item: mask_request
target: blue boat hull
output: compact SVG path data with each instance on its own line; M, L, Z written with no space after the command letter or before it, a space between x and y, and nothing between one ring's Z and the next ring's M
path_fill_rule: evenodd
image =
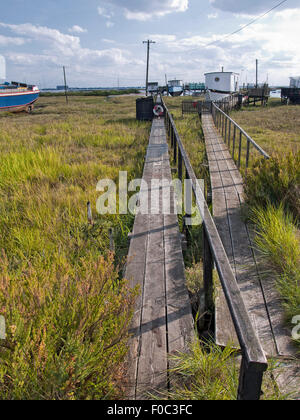
M20 93L0 94L0 111L9 111L13 112L27 110L31 108L34 103L39 97L39 92L24 92Z
M183 93L183 88L179 86L174 86L176 87L169 87L168 90L170 95L174 97L179 96Z

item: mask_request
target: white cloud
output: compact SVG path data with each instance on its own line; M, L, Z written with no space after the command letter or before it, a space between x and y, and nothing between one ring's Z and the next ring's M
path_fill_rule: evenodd
M14 37L9 37L1 35L0 36L0 45L6 46L7 45L12 45L19 46L24 45L26 41L24 38Z
M37 25L37 26L29 23L17 25L2 23L0 23L0 27L8 29L17 34L25 36L33 40L39 41L43 41L49 46L50 44L52 48L58 52L63 53L67 56L71 55L75 52L80 48L80 38L72 35L64 34L58 30L42 26Z
M162 17L168 14L178 12L184 12L188 9L189 5L189 0L151 0L153 1L145 0L128 0L124 6L124 0L107 0L110 4L122 9L124 14L127 19L132 20L146 21L152 18L157 17Z
M108 9L102 7L98 7L98 13L99 15L105 17L103 18L111 19L114 15L115 14L111 11L106 10Z
M115 41L110 39L102 38L101 41L105 43L111 44L115 44L117 42Z
M86 33L87 31L88 30L81 27L79 25L75 25L67 30L71 33Z
M114 26L114 22L108 21L106 23L106 27L109 28L110 28Z
M149 38L156 42L165 44L172 43L177 40L175 35L159 34L152 34L154 35L150 35Z
M214 19L218 18L218 13L211 13L213 14L208 14L207 18L208 16L208 19Z
M128 50L119 48L113 46L103 49L91 49L82 47L78 37L63 33L58 30L46 27L36 26L31 24L11 25L4 23L0 23L0 27L8 29L16 34L22 34L26 42L31 41L35 50L38 45L39 50L38 54L23 52L9 51L5 54L11 71L11 77L16 77L28 80L28 74L32 82L37 83L41 77L53 80L52 85L60 84L61 66L65 65L70 71L68 76L72 75L73 84L80 84L84 86L88 83L91 75L97 80L97 74L102 68L101 79L106 78L110 79L116 68L124 68L129 65L140 65L140 61L135 58Z
M270 0L243 0L239 1L235 0L209 0L213 7L225 11L235 13L243 13L249 15L253 15L251 14L257 15L261 13L270 9L280 3L280 1ZM281 5L280 6L280 10L287 8L299 8L299 0L289 0Z

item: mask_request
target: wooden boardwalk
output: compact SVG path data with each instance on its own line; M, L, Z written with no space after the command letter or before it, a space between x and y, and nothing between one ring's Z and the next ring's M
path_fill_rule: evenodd
M243 221L241 209L243 202L243 180L221 136L215 127L211 114L205 112L202 116L202 126L205 140L210 172L214 219L230 262L235 274L248 312L266 355L284 360L293 360L296 356L296 350L291 338L291 331L285 326L283 306L275 287L275 278L263 272L259 259L254 250L253 241L253 234L247 224ZM216 302L216 343L223 346L232 343L238 347L237 339L223 292L218 287ZM298 378L300 378L300 369L296 367Z
M159 187L160 197L159 203L151 202L151 179L171 181L171 173L168 148L164 123L164 119L154 119L144 166L143 180L147 182L147 187L142 188L140 194L140 202L143 197L148 197L148 203L151 207L150 214L137 214L132 232L125 276L130 282L131 287L139 286L140 290L131 327L131 334L128 367L128 384L127 399L145 399L162 392L166 392L171 386L168 373L169 362L168 355L181 351L186 351L193 334L193 322L188 292L185 285L184 266L179 228L176 214L163 214L162 207L163 197L168 198L168 189ZM171 208L175 208L173 202Z

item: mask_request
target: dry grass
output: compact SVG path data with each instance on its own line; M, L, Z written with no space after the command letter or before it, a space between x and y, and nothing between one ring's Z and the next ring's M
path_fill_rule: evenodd
M267 107L252 107L244 108L240 111L235 111L231 113L231 117L268 153L272 155L277 152L283 153L287 153L291 151L294 153L300 150L300 105L281 105L280 100L276 99L271 99Z

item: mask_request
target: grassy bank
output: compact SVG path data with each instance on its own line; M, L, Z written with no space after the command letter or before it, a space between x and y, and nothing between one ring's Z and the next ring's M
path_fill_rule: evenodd
M86 97L95 96L104 97L116 95L116 96L123 95L138 94L141 92L137 89L120 89L122 90L114 89L111 89L107 90L98 90L76 91L67 91L68 96L74 97ZM43 97L56 97L65 96L65 92L64 91L56 92L58 91L55 91L51 92L41 92L40 96Z
M281 154L285 154L290 152L294 153L300 150L300 105L281 105L280 99L271 99L267 107L252 107L254 106L244 107L238 111L233 111L230 115L265 151L271 155Z
M1 261L0 288L0 313L6 319L7 339L0 341L0 399L71 399L116 398L122 394L122 365L126 352L127 328L136 291L129 290L121 275L127 248L127 235L132 226L133 218L129 216L100 216L96 211L97 192L95 187L100 179L109 178L117 182L119 169L128 171L129 180L141 175L144 156L148 139L150 124L135 122L135 99L129 97L109 99L97 97L73 97L67 107L63 97L47 97L39 100L33 114L0 114L0 239ZM109 228L114 229L115 254L109 251ZM94 224L88 224L86 206L89 200L92 205Z

